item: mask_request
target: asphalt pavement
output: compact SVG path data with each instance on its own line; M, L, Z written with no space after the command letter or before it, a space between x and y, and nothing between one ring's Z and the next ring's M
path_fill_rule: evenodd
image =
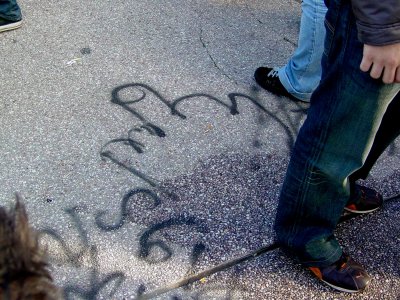
M41 232L41 241L48 249L52 275L67 299L131 299L164 289L157 299L400 299L400 200L388 201L381 210L373 214L353 219L339 225L336 234L344 248L351 256L364 265L374 279L364 293L353 295L337 292L321 284L309 273L278 249L253 257L180 288L165 288L187 276L204 271L272 244L274 240L273 225L278 196L296 134L306 115L307 105L276 96L259 88L253 78L254 69L262 65L283 65L296 47L300 17L300 1L170 0L127 0L77 1L20 0L24 21L23 28L0 34L0 142L0 204L7 205L13 201L15 192L20 192L26 204L32 225ZM374 187L386 197L400 193L400 142L399 138L382 156L364 184Z

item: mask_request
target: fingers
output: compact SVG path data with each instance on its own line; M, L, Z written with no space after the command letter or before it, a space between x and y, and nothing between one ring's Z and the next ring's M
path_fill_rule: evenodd
M373 63L370 73L370 76L375 79L379 79L381 76L384 69L384 66L381 64L377 63Z
M370 76L375 79L381 78L384 83L389 84L395 82L400 82L400 44L392 44L394 45L380 46L376 46L364 45L363 53L363 57L360 65L360 69L365 72L369 72Z
M365 72L369 71L372 65L372 59L368 56L365 55L365 50L364 53L360 66L360 69L364 72Z
M395 81L396 83L400 83L400 68L397 68Z
M381 76L384 83L392 83L396 74L395 74L396 69L392 68L393 69L386 68L385 69L383 65L376 62L374 64L371 60L365 59L363 57L363 59L360 65L360 69L364 72L368 72L369 71L371 77L375 79L377 79L381 78ZM383 73L383 77L382 78L382 73Z
M383 74L382 81L387 84L393 83L395 81L396 73L396 68L392 67L387 67L386 69L385 67Z

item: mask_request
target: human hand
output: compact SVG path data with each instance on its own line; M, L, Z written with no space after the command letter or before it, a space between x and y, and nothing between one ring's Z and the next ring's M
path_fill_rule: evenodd
M365 72L369 71L371 77L377 79L381 77L383 82L387 84L394 83L400 83L400 42L395 44L388 45L382 46L373 46L364 44L363 57L360 65L360 69Z

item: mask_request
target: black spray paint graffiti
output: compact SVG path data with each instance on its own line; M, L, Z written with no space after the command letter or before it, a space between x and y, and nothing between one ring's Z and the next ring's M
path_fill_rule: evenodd
M208 230L200 223L196 222L194 217L180 216L166 220L154 225L143 233L140 239L139 243L140 247L139 252L139 257L146 260L149 263L153 264L165 261L169 259L172 255L172 251L164 241L160 239L155 240L151 239L152 235L158 231L164 230L173 226L180 226L184 225L194 227L192 226L196 226L196 229L203 233ZM198 243L193 246L191 260L194 265L201 251L205 249L204 245L202 243ZM160 248L165 254L159 259L150 259L149 256L151 252L154 247Z
M123 198L121 204L121 215L117 223L109 225L105 224L102 220L102 216L107 213L105 211L99 212L95 218L97 226L101 229L105 231L109 231L116 230L122 227L126 220L129 202L135 195L142 194L150 198L153 202L153 207L158 206L161 202L160 198L152 191L148 189L135 189L128 192Z
M156 232L167 229L174 226L180 226L184 225L193 227L194 225L199 232L207 232L207 229L193 217L184 215L181 215L155 224L145 231L144 231L139 240L139 246L138 257L145 260L149 263L153 264L168 260L172 255L172 250L168 247L164 241L159 239L155 240L151 238ZM102 220L102 216L107 212L103 211L98 213L95 218L97 226L104 231L112 231L120 229L124 224L128 215L128 206L130 201L134 201L134 196L139 195L149 198L153 202L151 207L149 207L150 210L161 204L161 200L156 193L148 189L135 189L128 192L123 198L121 205L121 214L118 221L114 224L108 225ZM194 245L191 258L192 266L196 262L200 252L204 251L204 245L200 243ZM166 254L162 256L163 257L150 259L149 256L155 246L159 248Z
M64 210L67 215L71 218L72 226L75 230L78 236L78 245L77 249L73 249L66 238L62 237L58 232L51 228L45 228L40 231L40 238L45 241L53 240L58 244L65 259L65 262L57 262L66 264L76 268L84 267L84 263L85 257L89 257L90 270L89 281L84 287L79 284L69 284L63 287L63 295L66 300L78 298L92 300L99 299L100 294L101 295L111 299L125 280L125 273L117 271L109 273L101 276L99 271L98 252L96 245L92 244L87 231L78 212L77 206ZM160 238L154 238L155 234L160 231L167 230L175 226L190 226L203 233L207 232L207 228L193 217L182 215L159 222L146 229L139 238L137 257L145 261L150 264L155 264L169 260L174 253L168 244ZM129 192L123 201L123 205L127 206L129 201L136 195L141 194L153 199L155 207L160 204L161 200L153 191L146 189L137 189ZM206 249L202 243L194 243L190 259L190 266L186 274L191 273L193 268L201 255ZM101 212L96 219L96 223L99 228L105 231L111 231L116 230L123 226L126 217L122 215L118 223L111 225L105 225L101 220ZM147 291L146 287L142 284L137 289L137 296ZM159 248L163 254L156 256L151 255L154 248Z
M147 93L155 96L169 111L172 116L177 116L183 120L188 117L176 108L184 102L199 98L204 98L210 100L227 109L233 115L239 114L238 105L238 99L250 101L254 106L278 124L286 134L287 140L287 144L289 149L293 146L295 137L299 123L306 110L300 103L295 111L291 110L289 115L288 109L281 109L284 113L285 119L281 119L275 114L264 107L256 97L238 93L232 93L228 94L228 104L217 98L211 95L200 93L192 94L180 97L170 102L165 99L161 94L149 86L141 83L133 83L120 86L114 89L112 93L112 102L120 106L131 114L137 119L142 122L142 124L128 131L127 137L114 139L104 144L100 152L100 156L104 159L107 159L128 171L136 177L170 197L177 197L173 192L163 189L159 184L158 180L147 175L135 167L119 159L113 152L109 150L109 146L113 144L122 144L131 148L138 154L142 154L146 145L134 139L133 134L144 130L149 134L161 138L165 138L167 134L161 125L157 125L146 117L145 115L134 108L134 104L145 100ZM158 205L160 201L156 194L146 189L134 189L127 193L123 198L121 204L121 210L119 220L114 224L105 224L102 218L106 213L105 211L99 212L96 216L96 223L99 228L106 231L119 229L124 223L128 214L127 210L129 200L135 195L139 193L146 193L154 202L154 206ZM132 89L140 93L137 98L129 100L122 100L120 94L125 90L130 90ZM290 115L296 113L295 117Z
M164 138L167 134L160 124L158 125L154 122L148 119L145 115L134 108L135 104L145 100L148 94L156 97L169 111L172 116L176 116L184 120L188 117L177 108L185 102L201 98L209 100L227 109L231 115L235 115L239 114L238 103L239 100L246 100L250 102L262 113L278 124L286 135L288 149L292 149L300 121L307 109L300 104L297 104L297 110L280 108L284 115L283 120L273 112L264 107L257 98L241 93L231 93L226 96L230 102L226 103L218 98L208 94L198 93L188 95L177 98L169 102L159 93L154 89L147 85L140 83L133 83L120 86L114 89L112 93L112 103L117 104L130 113L143 124L139 126L135 127L128 131L127 136L123 138L114 139L104 144L100 152L101 158L109 160L128 171L148 184L153 187L158 187L158 181L145 174L136 168L129 165L118 159L112 151L108 150L110 145L121 143L130 147L138 154L143 153L145 145L134 138L133 133L144 131L153 136ZM135 90L141 94L135 99L127 100L121 100L120 94L126 90Z
M114 272L107 274L104 276L100 276L98 261L98 252L96 246L91 244L86 230L85 229L81 219L77 213L76 207L65 209L66 214L68 214L72 220L72 223L78 234L80 245L79 249L74 251L67 243L65 239L54 230L50 228L46 228L40 231L40 235L41 239L48 238L52 239L58 243L67 259L67 263L75 267L83 267L83 262L82 261L85 255L89 255L90 267L90 281L88 287L85 288L78 285L68 285L64 287L64 297L66 300L71 299L77 299L73 296L77 296L81 299L98 299L98 297L102 291L107 289L108 295L111 299L126 277L122 272Z

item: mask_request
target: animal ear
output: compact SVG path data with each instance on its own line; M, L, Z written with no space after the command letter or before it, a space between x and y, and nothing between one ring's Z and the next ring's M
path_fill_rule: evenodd
M23 203L23 201L21 196L18 192L14 195L16 196L15 213L15 219L19 221L26 220L27 222L27 215L26 211L25 206Z
M3 245L4 243L3 241L7 240L10 235L8 223L9 223L7 212L4 207L0 207L0 245Z
M19 193L16 193L16 201L14 213L15 232L18 236L18 238L23 246L31 249L36 247L36 234L32 230L29 225L28 216L26 212L26 209L21 196Z
M4 283L5 274L8 272L7 268L4 268L10 260L7 254L7 250L10 243L10 238L12 235L12 231L10 227L10 222L9 217L5 208L4 207L0 207L0 245L2 249L0 253L0 284L3 285ZM0 289L0 297L1 295L1 287Z

